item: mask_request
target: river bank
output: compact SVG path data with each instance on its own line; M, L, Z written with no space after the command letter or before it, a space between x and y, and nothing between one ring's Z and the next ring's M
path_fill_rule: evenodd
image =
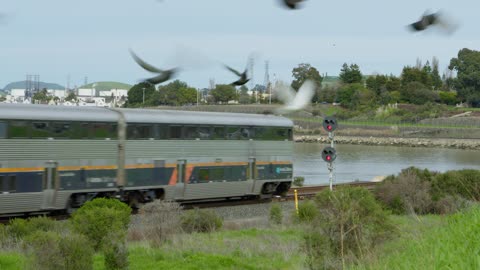
M335 143L340 144L369 145L405 146L412 147L429 147L448 148L474 150L480 150L480 139L453 139L409 138L387 137L371 137L349 136L335 136ZM294 142L309 142L328 143L330 142L327 136L313 135L294 135Z

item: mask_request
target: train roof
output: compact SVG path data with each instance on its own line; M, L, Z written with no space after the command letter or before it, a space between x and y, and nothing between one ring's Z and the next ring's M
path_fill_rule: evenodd
M208 112L150 109L111 109L99 107L59 106L20 104L8 104L4 103L0 105L0 119L37 120L73 121L112 122L117 122L119 117L117 111L122 113L128 123L170 123L185 124L226 125L263 126L269 126L288 127L293 126L293 122L289 119L281 116L239 113Z

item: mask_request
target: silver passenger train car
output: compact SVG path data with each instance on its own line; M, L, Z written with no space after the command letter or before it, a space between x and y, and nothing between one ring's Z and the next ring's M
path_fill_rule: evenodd
M0 216L57 211L69 211L96 197L119 197L133 206L156 199L183 201L192 201L224 198L269 196L285 192L290 188L293 170L292 165L292 121L282 117L267 115L134 109L113 109L93 107L77 107L11 104L0 104Z

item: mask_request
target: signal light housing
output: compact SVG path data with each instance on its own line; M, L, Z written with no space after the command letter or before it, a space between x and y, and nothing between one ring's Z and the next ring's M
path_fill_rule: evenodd
M324 129L328 132L332 132L337 129L338 125L336 118L331 116L327 116L329 117L325 117L322 124Z
M329 162L329 163L333 162L336 158L336 150L334 148L330 147L325 147L322 151L322 158L325 162Z

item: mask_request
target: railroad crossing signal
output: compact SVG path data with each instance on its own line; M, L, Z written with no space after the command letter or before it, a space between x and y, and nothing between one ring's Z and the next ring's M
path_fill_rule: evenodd
M336 150L332 147L325 147L322 151L322 158L325 162L332 163L336 158Z
M329 116L325 117L322 124L324 129L328 132L332 132L337 129L338 125L336 118L332 116Z

